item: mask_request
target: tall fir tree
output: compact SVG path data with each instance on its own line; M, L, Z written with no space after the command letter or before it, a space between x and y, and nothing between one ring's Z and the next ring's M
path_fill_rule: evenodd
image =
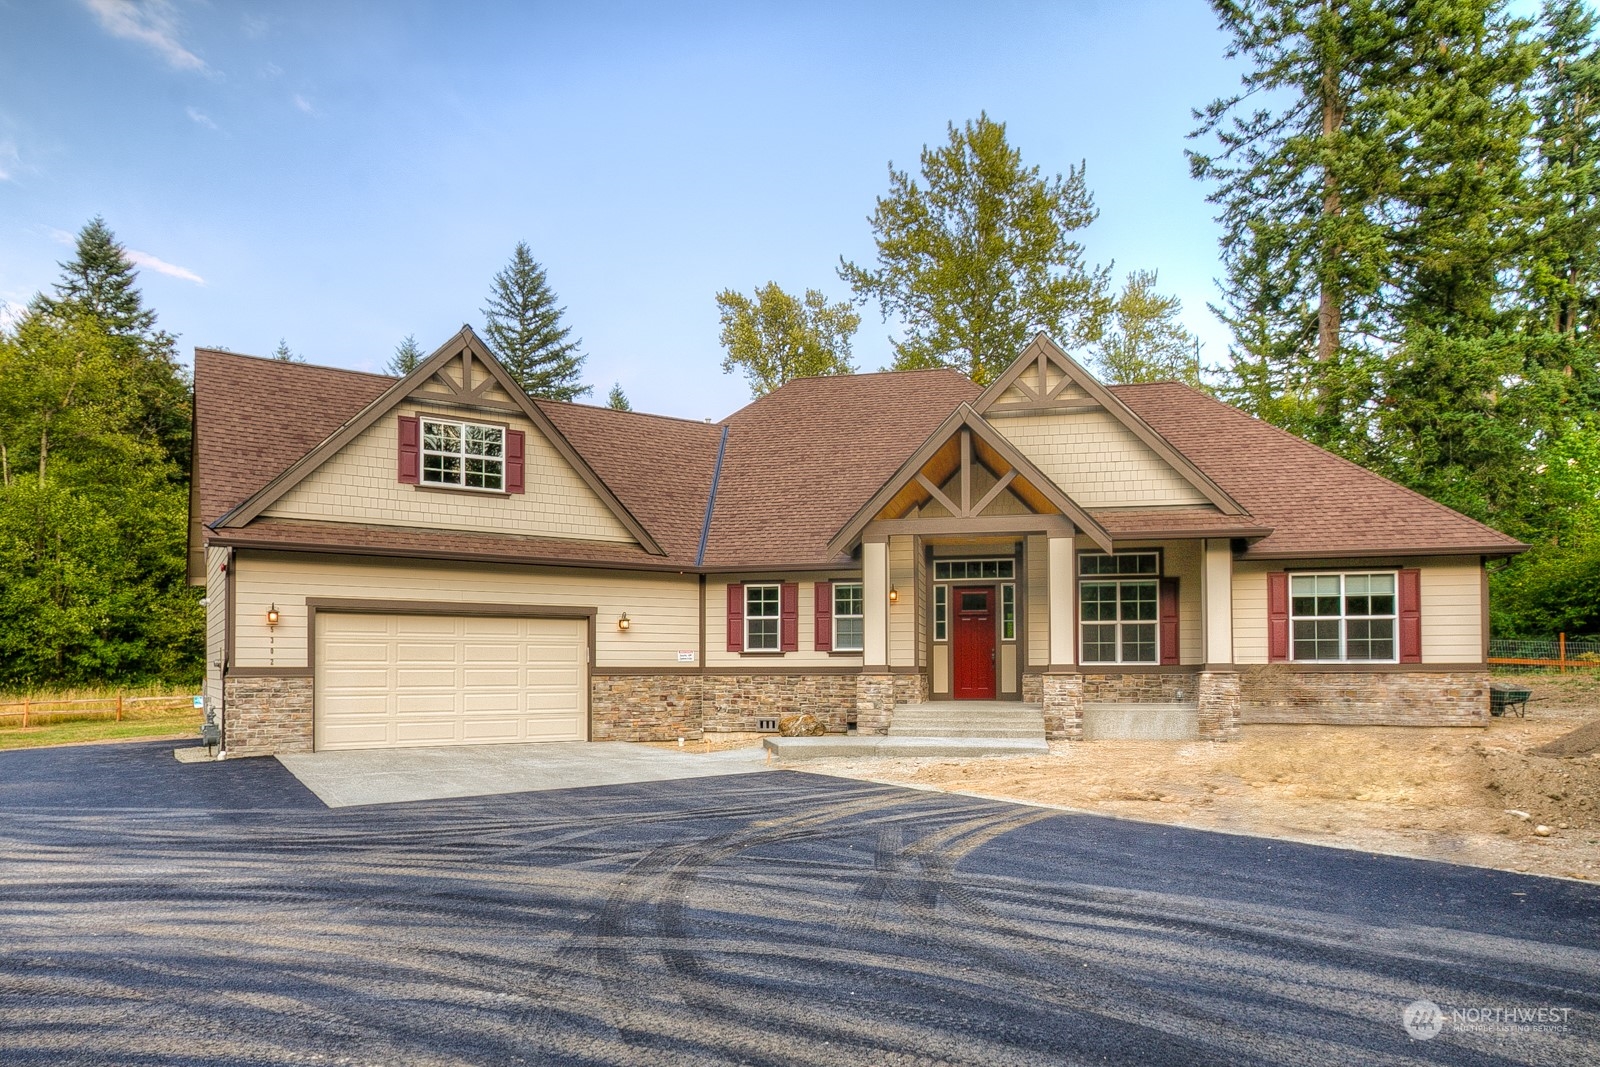
M281 338L272 354L272 359L283 362L304 362L303 358L293 351L287 344L285 338Z
M632 406L621 387L620 382L616 382L608 393L606 405L610 409L622 411L632 411Z
M852 339L861 319L849 302L829 303L821 290L809 289L798 299L772 281L755 289L753 298L729 289L716 294L721 326L719 338L725 352L722 368L725 374L743 369L753 396L762 396L797 378L855 373L851 357Z
M486 340L512 376L529 395L566 402L589 394L593 387L580 384L580 374L586 357L579 351L581 340L569 340L570 328L562 323L566 308L556 307L556 298L549 285L545 269L533 259L525 242L518 242L509 265L495 275L484 312Z
M984 385L1011 363L1033 333L1043 329L1070 347L1098 340L1110 304L1109 269L1090 266L1077 234L1098 216L1082 165L1047 179L1007 142L1005 125L981 113L977 120L949 126L947 144L922 150L920 180L890 166L890 192L878 201L870 219L877 246L877 266L871 269L841 259L839 274L863 303L876 299L886 322L893 316L903 324L903 335L894 342L896 369L944 366L958 370Z
M421 363L425 356L417 342L414 335L408 334L396 349L385 369L387 373L396 377L403 377L411 373Z
M126 251L100 216L95 216L77 235L73 259L60 263L61 274L51 295L38 294L30 304L30 311L62 321L86 315L109 340L114 357L129 370L124 387L137 399L130 416L135 426L174 460L176 477L186 481L190 465L191 429L188 375L176 358L176 337L156 328L156 313L145 306L137 284L138 274Z

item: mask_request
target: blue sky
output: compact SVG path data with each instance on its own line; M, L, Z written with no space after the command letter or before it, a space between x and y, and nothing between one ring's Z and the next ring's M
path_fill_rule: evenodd
M914 169L922 145L944 141L946 124L989 112L1030 162L1054 174L1083 159L1102 215L1083 236L1093 261L1160 271L1161 287L1184 298L1186 323L1203 337L1208 362L1224 355L1227 334L1206 310L1218 271L1217 227L1183 156L1191 109L1232 88L1239 78L1207 4L1190 2L648 4L233 2L221 0L0 0L0 299L17 304L54 281L72 233L98 212L141 263L141 288L186 355L198 344L264 355L282 339L312 362L377 370L407 333L430 351L465 322L478 326L489 281L521 239L545 267L586 354L597 400L618 380L638 409L696 418L724 416L749 398L743 378L721 373L715 292L767 283L848 296L835 271L840 255L870 263L874 249L866 218L887 187L887 164ZM868 306L854 350L863 370L885 365L893 326Z

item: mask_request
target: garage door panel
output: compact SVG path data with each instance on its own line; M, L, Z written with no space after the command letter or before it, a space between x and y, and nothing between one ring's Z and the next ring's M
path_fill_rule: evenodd
M430 616L343 615L328 610L319 614L315 707L315 748L326 749L583 740L586 736L587 625L580 620Z

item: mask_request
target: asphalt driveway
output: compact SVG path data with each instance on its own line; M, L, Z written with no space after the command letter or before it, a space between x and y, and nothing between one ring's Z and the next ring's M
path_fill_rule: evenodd
M413 1064L680 1063L1574 1064L1600 1061L1600 889L1583 884L1046 811L787 772L329 810L274 760L178 765L163 744L0 752L0 1064ZM1442 1008L1442 1028L1428 1040L1408 1035L1401 1009L1424 998ZM1411 1018L1424 1036L1432 1015Z

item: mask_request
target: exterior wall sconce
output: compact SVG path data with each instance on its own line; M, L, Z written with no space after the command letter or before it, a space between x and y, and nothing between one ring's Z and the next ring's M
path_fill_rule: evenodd
M898 603L898 592L895 587L891 586L888 597L890 603Z
M631 621L625 612L618 618L617 625L619 631L627 632L631 627Z
M280 614L274 602L269 608L266 616L269 627L275 627L278 623L280 619Z

